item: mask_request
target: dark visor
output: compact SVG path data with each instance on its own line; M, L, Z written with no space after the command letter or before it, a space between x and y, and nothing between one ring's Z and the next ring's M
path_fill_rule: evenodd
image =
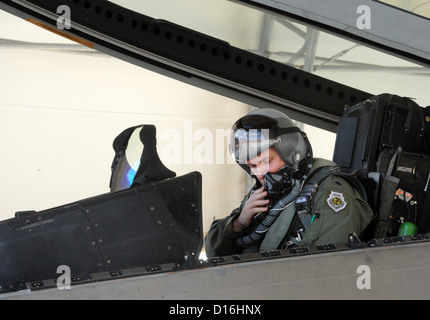
M262 115L249 115L240 119L233 125L230 140L229 148L232 155L239 163L246 164L246 161L257 156L277 143L281 141L280 135L282 134L301 131L298 127L284 128L278 128L278 122L272 118Z

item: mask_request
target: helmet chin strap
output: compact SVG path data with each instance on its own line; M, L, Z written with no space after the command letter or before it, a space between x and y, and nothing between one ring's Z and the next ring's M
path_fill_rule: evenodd
M312 147L306 134L307 133L301 132L302 136L305 141L307 145L307 157L309 160L309 167L312 167L313 161L313 152Z

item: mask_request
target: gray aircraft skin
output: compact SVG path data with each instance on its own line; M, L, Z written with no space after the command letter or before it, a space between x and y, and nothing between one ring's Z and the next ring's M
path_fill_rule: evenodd
M212 300L249 299L430 299L430 234L425 232L415 235L386 237L363 242L352 234L347 244L328 244L324 246L294 248L211 258L203 261L198 258L203 245L201 205L201 175L195 172L180 178L162 165L157 155L154 143L152 153L142 155L142 173L145 179L125 190L114 190L108 194L40 212L25 212L12 219L0 222L0 252L5 259L0 266L0 299L26 300L35 299L205 299ZM87 10L84 1L0 0L1 9L100 51L179 80L262 108L269 107L287 111L296 119L335 132L346 101L337 101L331 96L320 96L320 91L308 92L308 85L290 91L275 82L267 88L261 75L251 76L248 69L242 73L220 65L225 62L213 61L215 53L224 52L224 58L234 54L245 58L252 54L233 47L224 42L164 21L155 20L102 0L90 1L93 5L127 18L145 21L154 32L146 43L132 42L133 36L130 30L113 27ZM430 66L430 35L428 21L415 17L413 22L423 26L419 41L396 24L410 22L406 13L398 12L385 22L385 29L374 28L374 35L349 26L342 9L334 19L329 19L334 2L320 1L318 9L309 1L261 1L235 1L302 21L350 39L354 39L425 66ZM132 200L130 207L122 209L132 233L141 234L142 230L135 226L135 219L150 219L158 214L154 221L146 220L148 238L138 239L148 243L148 248L131 249L124 253L120 244L131 234L112 234L112 226L104 223L104 217L97 210L107 204L112 208L107 214L113 217L125 201L141 194L150 194L151 200ZM75 243L76 237L87 237L93 245L77 253L71 249L71 257L58 257L39 252L33 256L28 244L37 245L36 238L43 244L53 244L59 233L66 234L59 247ZM192 53L174 49L175 44L164 42L156 36L161 29L203 41L215 49L212 57L202 59L199 52ZM307 78L342 93L350 106L375 95L306 73ZM55 25L59 16L55 9L62 4L71 5L77 17L73 29L59 31ZM306 74L298 70L291 70L261 57L251 56L258 62L270 64L272 70L286 70L300 78ZM140 139L149 144L155 142L155 127L143 124ZM75 265L79 273L68 276L67 270L46 272L45 267ZM164 197L177 183L184 192L173 199ZM122 145L119 138L113 164L120 166ZM402 31L395 39L388 31L394 24ZM172 207L183 207L179 218L172 213ZM375 12L382 9L374 1L366 0L363 5L376 5ZM342 1L342 8L347 11L354 1ZM142 216L136 217L136 207L145 212ZM160 241L167 250L156 250ZM34 266L25 266L23 261L33 261ZM202 315L216 312L212 310L201 310ZM98 240L110 237L104 244Z
M244 262L237 263L230 257L225 257L226 263L201 266L195 269L179 271L169 271L152 274L142 270L137 270L138 275L125 275L119 279L105 280L110 276L104 275L104 281L76 284L69 289L60 290L56 287L37 290L29 289L2 295L3 299L144 299L189 299L198 300L202 299L217 300L243 299L247 300L310 299L429 299L429 293L427 276L430 272L429 243L419 241L413 244L407 239L407 244L350 250L342 250L318 254L296 255L263 258L258 254L244 258ZM170 270L171 266L165 265L166 269ZM245 262L249 257L250 262Z

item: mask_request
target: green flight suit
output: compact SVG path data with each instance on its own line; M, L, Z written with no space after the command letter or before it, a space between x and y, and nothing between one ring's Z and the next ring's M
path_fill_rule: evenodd
M312 200L311 207L311 213L315 218L312 223L305 231L304 236L299 245L303 246L347 243L349 233L354 232L359 236L373 219L373 213L368 203L363 199L358 191L354 188L341 176L329 175L320 185ZM263 240L243 249L236 246L236 239L253 231L260 222L257 218L246 231L234 232L232 228L232 222L239 216L246 201L252 192L248 192L239 207L232 211L230 215L223 219L215 220L212 224L205 238L206 257L219 256L278 249L285 241L285 237L295 213L295 205L294 201L285 208L267 232ZM327 160L315 158L311 172L320 166L336 166L333 162Z

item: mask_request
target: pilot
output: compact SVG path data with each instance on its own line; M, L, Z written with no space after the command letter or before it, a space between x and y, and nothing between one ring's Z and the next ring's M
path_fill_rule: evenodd
M240 206L224 219L214 220L205 238L206 256L210 257L288 248L294 246L303 246L348 243L349 233L360 235L373 218L373 213L360 186L352 178L337 171L335 162L319 158L313 158L311 146L306 136L289 117L279 111L271 109L260 109L251 112L237 121L232 128L229 149L238 164L255 179L255 185L244 198Z

